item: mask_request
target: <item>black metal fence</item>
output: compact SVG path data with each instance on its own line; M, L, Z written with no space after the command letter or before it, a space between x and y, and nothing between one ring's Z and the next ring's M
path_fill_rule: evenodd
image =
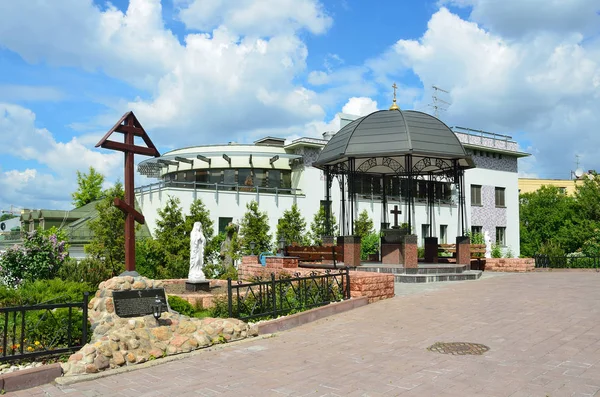
M0 308L0 350L0 362L9 362L45 356L56 355L77 350L87 343L88 335L88 322L87 318L89 293L85 292L83 298L83 302L47 304Z
M349 268L334 270L336 271L326 270L322 275L312 271L308 276L300 276L299 272L292 277L284 275L277 277L272 273L269 280L259 280L254 282L233 284L232 279L228 279L228 313L229 317L245 320L264 318L273 318L282 315L298 312L330 303L350 298L350 283Z
M534 257L536 268L583 268L600 269L600 256L580 256L574 255L558 256L536 255Z

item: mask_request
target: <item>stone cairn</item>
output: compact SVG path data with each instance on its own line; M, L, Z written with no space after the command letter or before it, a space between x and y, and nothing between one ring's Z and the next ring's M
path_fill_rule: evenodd
M237 319L192 318L173 312L163 312L159 325L152 315L128 318L121 318L116 315L112 295L113 291L138 290L163 287L161 280L153 280L139 276L119 276L100 283L98 291L90 301L88 315L93 333L90 342L69 357L68 362L62 364L64 375L74 375L97 372L126 365L140 364L149 360L186 352L210 346L217 343L224 343L257 335L257 329Z

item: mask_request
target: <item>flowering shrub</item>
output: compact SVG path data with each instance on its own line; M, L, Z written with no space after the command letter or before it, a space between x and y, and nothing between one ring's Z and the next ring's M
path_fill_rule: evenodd
M22 246L15 246L6 250L6 251L0 258L0 283L7 286L16 287L22 282L26 280L50 279L56 277L59 270L68 255L67 246L62 235L55 233L45 235L37 231L35 231L26 235Z

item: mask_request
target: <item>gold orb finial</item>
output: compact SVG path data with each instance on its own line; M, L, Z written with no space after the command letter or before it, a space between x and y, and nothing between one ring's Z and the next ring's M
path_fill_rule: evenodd
M396 89L398 88L395 82L394 83L392 86L393 90L394 90L393 97L393 102L389 110L400 110L396 102Z

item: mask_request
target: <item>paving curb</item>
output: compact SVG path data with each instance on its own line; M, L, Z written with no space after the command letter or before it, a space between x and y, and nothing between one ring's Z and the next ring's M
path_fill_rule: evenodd
M54 381L57 385L68 385L97 379L132 371L139 369L151 367L169 362L183 359L200 354L205 351L212 351L225 348L233 344L241 344L259 339L264 339L275 337L274 333L290 329L331 315L340 313L354 309L368 304L368 297L360 297L344 301L332 303L326 306L316 308L289 316L267 321L257 324L259 332L259 336L238 340L223 344L217 344L207 348L195 350L191 352L179 354L145 362L145 363L121 367L97 373L68 376L67 377L61 376L60 364L53 364L52 366L58 365L58 374L53 378L46 379L42 382L34 385L26 386L27 388L36 386ZM17 375L26 370L11 373ZM44 368L49 366L44 366L38 368Z
M259 335L270 334L283 331L318 320L325 317L354 309L368 304L368 297L359 297L339 302L331 303L331 304L288 316L259 323L258 328Z
M50 365L46 365L34 368L25 369L0 375L0 389L3 392L12 392L42 385L51 382L56 378L61 376L62 372L61 366L58 362Z

